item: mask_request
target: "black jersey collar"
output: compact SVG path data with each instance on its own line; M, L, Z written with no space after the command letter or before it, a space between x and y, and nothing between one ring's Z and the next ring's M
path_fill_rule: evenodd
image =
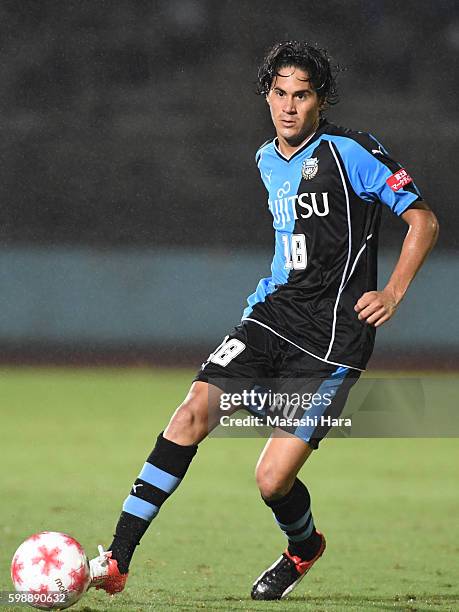
M278 147L278 138L276 137L273 141L274 149L280 158L288 163L304 151L308 147L319 138L320 135L325 131L328 121L324 118L320 120L319 125L315 133L311 139L306 142L298 149L295 152L292 156L288 158L283 155L280 151Z

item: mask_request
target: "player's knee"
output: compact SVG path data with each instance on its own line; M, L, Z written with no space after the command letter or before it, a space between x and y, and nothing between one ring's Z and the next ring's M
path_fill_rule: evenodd
M207 413L201 402L194 398L187 397L183 403L178 407L171 419L164 433L166 438L178 444L187 445L196 444L204 438L207 433Z
M260 464L256 469L256 481L261 495L265 500L270 501L283 497L290 491L292 484L291 479L285 477L285 475L279 473L273 466Z

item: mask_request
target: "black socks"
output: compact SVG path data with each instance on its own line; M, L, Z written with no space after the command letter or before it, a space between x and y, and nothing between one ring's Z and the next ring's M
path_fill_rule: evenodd
M143 467L131 490L130 494L124 502L123 509L119 519L113 541L109 549L112 553L112 557L117 560L120 573L127 573L131 559L137 545L162 505L166 500L179 485L197 451L197 445L183 446L165 439L161 433L158 437L154 448Z
M281 529L286 535L288 539L288 550L291 555L299 556L303 560L311 560L317 553L321 544L321 538L316 532L310 506L310 497L307 487L298 479L296 479L292 488L285 496L277 500L270 501L264 500L267 506L271 508L276 521Z
M109 549L112 551L112 557L117 560L120 573L124 574L128 572L130 562L136 547L139 544L140 540L150 525L148 521L141 519L123 511L121 514L116 527L116 532L114 535L114 539Z

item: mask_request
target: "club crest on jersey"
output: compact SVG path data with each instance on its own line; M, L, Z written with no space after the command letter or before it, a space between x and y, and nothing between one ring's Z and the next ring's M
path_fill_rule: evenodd
M315 177L318 171L318 166L319 162L318 158L309 158L304 160L302 166L302 175L305 180L309 180Z

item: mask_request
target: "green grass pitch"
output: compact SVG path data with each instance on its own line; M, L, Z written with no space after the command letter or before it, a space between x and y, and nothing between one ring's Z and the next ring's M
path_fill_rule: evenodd
M457 576L459 546L458 503L458 439L332 439L325 441L300 472L311 491L316 524L328 536L327 552L293 594L282 602L252 602L249 595L252 582L281 552L285 541L258 494L252 473L264 440L210 438L203 443L182 485L162 509L135 555L125 593L110 599L104 592L91 591L74 607L74 611L222 610L342 612L376 610L459 610L459 587ZM4 369L0 371L0 431L2 503L0 507L0 590L12 590L8 567L15 549L28 535L41 530L65 531L77 538L92 557L99 542L108 546L121 505L158 433L187 390L192 373L186 370Z

